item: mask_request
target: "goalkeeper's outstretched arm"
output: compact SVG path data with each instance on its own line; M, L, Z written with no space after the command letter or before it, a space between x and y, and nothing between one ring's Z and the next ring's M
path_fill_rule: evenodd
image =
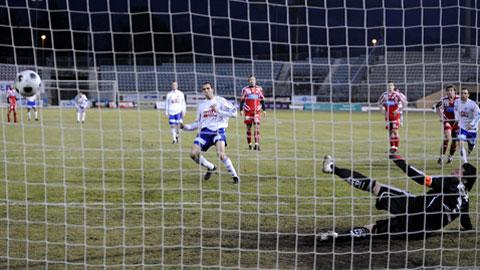
M425 185L430 187L432 183L432 177L430 176L425 175L424 172L423 172L408 164L407 163L400 155L392 154L389 157L400 169L406 173L408 177L409 177L416 182L422 185Z
M419 184L429 187L442 192L442 186L458 182L458 178L455 176L447 176L439 175L433 176L427 175L423 172L412 166L407 163L400 155L393 154L389 156L397 166L403 171L413 180Z

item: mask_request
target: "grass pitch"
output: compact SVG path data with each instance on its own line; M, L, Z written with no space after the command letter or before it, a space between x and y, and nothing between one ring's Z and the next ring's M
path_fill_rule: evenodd
M6 109L1 113L0 184L0 269L71 269L124 268L128 269L225 268L359 268L478 267L478 234L474 232L460 232L458 221L448 226L445 231L423 241L394 241L380 240L343 244L318 244L314 239L314 232L333 229L340 230L373 222L378 218L385 218L388 214L374 209L374 199L366 193L355 190L341 180L321 172L323 155L328 154L335 156L338 166L351 167L379 181L420 194L425 189L407 178L387 158L387 134L381 113L333 113L282 111L269 111L261 126L262 152L248 151L243 120L230 119L227 151L241 177L240 185L231 184L231 178L212 148L205 156L220 169L209 181L201 181L204 171L188 157L195 133L182 132L181 143L172 145L167 120L161 111L113 110L88 110L86 124L76 124L74 110L46 109L41 111L41 120L28 122L23 110L18 124L6 124ZM401 131L401 154L413 164L431 174L448 173L459 166L459 160L443 168L436 164L443 131L434 113L408 113ZM478 183L470 195L472 222L478 228ZM476 166L478 154L476 150L471 158ZM193 115L190 111L185 122L192 121Z

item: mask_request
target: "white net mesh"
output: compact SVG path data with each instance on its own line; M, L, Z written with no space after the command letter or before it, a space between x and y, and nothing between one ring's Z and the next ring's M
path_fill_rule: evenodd
M341 179L322 173L324 154L333 155L338 166L355 170L372 179L419 195L429 190L409 179L388 158L389 147L384 118L375 104L391 80L407 96L409 104L399 131L400 141L399 152L417 168L431 175L448 174L461 165L458 150L451 164L437 165L444 130L431 108L445 93L445 86L467 87L476 102L480 72L478 31L480 8L475 1L350 1L276 0L262 1L180 0L170 1L94 0L10 1L0 2L0 88L2 92L0 191L0 268L10 269L183 268L249 268L253 269L304 268L467 268L478 268L478 235L475 230L463 231L458 220L420 240L393 240L390 233L383 239L345 241L319 241L318 233L329 231L342 232L389 217L388 213L375 209L375 197L356 189ZM238 104L241 90L253 73L266 96L267 115L261 122L261 151L248 150L243 118L231 119L227 134L227 152L242 181L237 185L232 184L230 175L212 148L204 156L220 169L209 181L202 181L205 170L193 162L189 155L195 133L181 132L179 144L171 144L170 128L162 110L165 96L173 79L187 95L188 111L185 122L193 122L195 108L202 96L201 86L204 81L212 81L218 94ZM39 121L28 121L25 101L20 100L17 108L18 124L8 123L4 92L18 71L33 69L42 77L45 88L39 108ZM85 124L77 123L73 100L79 91L85 93L92 104L87 110ZM478 189L476 184L470 194L470 215L474 228L478 227ZM477 167L478 154L475 148L468 160Z

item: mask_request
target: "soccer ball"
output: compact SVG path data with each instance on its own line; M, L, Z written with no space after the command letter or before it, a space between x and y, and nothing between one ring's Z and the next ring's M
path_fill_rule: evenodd
M29 97L34 95L40 92L40 89L42 84L40 76L35 72L31 70L25 70L17 74L15 82L15 87L20 94L25 97Z

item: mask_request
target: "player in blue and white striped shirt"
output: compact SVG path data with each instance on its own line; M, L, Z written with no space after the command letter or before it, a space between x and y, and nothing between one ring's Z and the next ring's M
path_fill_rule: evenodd
M236 117L237 113L236 107L224 98L219 96L215 96L214 92L214 88L211 83L207 82L202 85L202 91L206 98L198 106L196 120L191 124L189 124L181 127L186 130L194 130L198 128L199 132L193 144L190 155L195 162L207 168L208 170L203 179L208 180L211 176L212 172L216 171L216 166L202 156L200 152L206 152L211 146L215 145L217 151L217 155L231 174L234 183L239 183L239 178L235 169L231 161L224 152L227 145L226 129L228 125L229 118Z
M455 119L458 123L460 130L458 134L459 141L461 154L462 158L465 163L467 162L467 155L470 155L475 146L477 138L477 131L478 127L479 115L480 110L477 104L473 100L469 99L469 92L467 88L462 88L461 92L460 99L456 100L454 105ZM468 153L466 153L463 145L466 141L468 145Z
M182 91L178 90L178 83L174 80L172 83L172 90L167 94L166 98L165 115L169 117L169 124L171 128L172 140L172 144L178 143L180 130L179 131L179 127L183 122L183 118L186 113L186 106L185 97Z

